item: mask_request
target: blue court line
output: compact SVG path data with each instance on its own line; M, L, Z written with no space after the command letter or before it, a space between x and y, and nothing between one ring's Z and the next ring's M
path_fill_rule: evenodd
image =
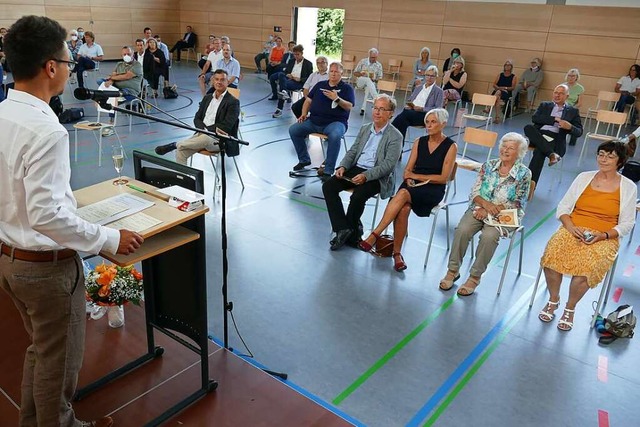
M432 396L423 407L422 406L406 425L406 427L416 427L435 409L438 404L451 390L464 374L476 361L505 327L527 303L533 290L533 284L520 298L517 302L494 326L476 346L463 361L444 382ZM544 290L544 287L539 288Z
M284 380L275 376L273 377L320 406L358 427L366 427L366 424L361 422L322 399L294 383L289 380ZM247 355L239 353L235 350L229 350L235 355L248 363L261 370L268 370L269 368L261 364ZM223 347L222 341L210 334L208 338L221 347Z

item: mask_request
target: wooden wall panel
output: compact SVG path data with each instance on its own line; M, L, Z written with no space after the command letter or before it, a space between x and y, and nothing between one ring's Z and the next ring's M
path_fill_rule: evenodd
M48 6L68 6L66 7L75 6L87 6L88 4L86 0L46 0L46 2L42 0L45 5Z
M237 26L251 26L247 24L262 22L262 14L240 14L236 13L216 12L209 12L209 23L214 25Z
M185 11L206 11L214 9L209 7L212 2L209 0L190 0L186 1L178 0L179 6L181 13Z
M262 20L262 28L267 29L269 34L273 33L273 27L278 26L282 27L282 32L278 34L283 37L283 40L288 40L292 30L292 20L291 15L273 15L269 14L267 15L263 15ZM262 40L266 40L263 34Z
M382 21L382 0L350 0L342 6L333 6L337 8L345 8L345 19L369 21L375 21L379 22ZM315 7L332 7L330 6L324 6L325 0L319 0L314 3L316 3Z
M128 9L119 8L103 7L91 7L91 12L92 16L100 16L100 19L97 21L131 21L131 11Z
M543 58L544 50L534 51L512 49L496 47L473 46L466 44L456 44L442 43L440 47L441 54L437 57L443 61L449 57L451 50L455 47L461 49L462 55L468 64L473 64L477 63L495 65L498 69L502 69L503 64L507 59L511 59L517 69L519 67L523 68L529 65L531 58L536 57Z
M92 6L109 7L120 7L128 10L131 5L131 1L129 0L90 0L90 5Z
M399 45L395 39L380 38L378 49L382 52L384 52L386 56L397 58L403 58L404 62L408 63L408 61L404 61L404 57L410 60L411 68L415 61L419 56L420 51L424 46L429 47L431 54L430 59L432 62L436 61L439 56L440 48L440 43L427 43L420 41L406 41ZM403 68L408 64L403 64Z
M445 10L447 6L446 2L429 2L422 0L383 0L382 11L383 21L391 23L399 23L404 25L411 24L436 25L443 25L445 18Z
M446 4L445 22L447 26L470 28L477 28L513 30L539 32L548 32L553 9L545 5L530 5L520 4L516 5L495 3L485 3L458 2Z
M544 57L544 62L543 69L550 71L565 72L574 67L579 69L581 74L615 78L627 74L630 65L632 65L629 60L616 58L594 57L587 57L580 55L550 53L546 53Z
M184 31L187 25L191 25L194 29L197 34L200 29L196 30L195 28L204 28L204 25L197 25L200 24L209 24L209 14L205 11L180 11L180 21L184 24L179 27Z
M399 25L396 23L391 23L383 22L380 26L380 37L391 38L398 39L402 41L408 40L432 42L440 42L442 39L442 26L430 25L413 24L409 26Z
M25 15L45 15L45 5L29 4L17 4L16 5L17 1L12 1L12 4L0 4L0 19L6 22L8 20L9 24L2 24L7 27L12 22L16 20Z
M96 34L96 37L99 44L102 42L98 41L106 34L128 34L132 40L138 37L137 29L132 28L132 24L130 20L125 21L99 21L94 23L92 31Z
M257 11L263 12L263 0L232 0L234 1L225 2L224 7L220 7L210 8L209 11L223 10L228 13L236 13L251 14Z
M547 52L568 53L590 56L598 56L636 59L640 46L640 38L621 38L598 36L592 36L568 34L549 33L547 43Z
M640 38L640 26L637 25L640 20L640 8L618 8L596 7L572 6L554 6L551 26L548 32L555 33L576 34L611 37L623 37Z
M73 7L51 6L45 6L45 12L46 16L56 20L89 21L91 20L91 11L90 7L86 6L82 7Z
M472 41L474 45L480 46L503 47L506 45L513 49L539 51L543 51L545 48L547 33L539 32L526 32L495 29L469 28L452 27L444 26L442 34L442 43L461 44L468 43Z
M347 35L363 36L378 37L380 33L380 23L378 22L367 21L349 20L345 19L344 28L344 34Z
M130 15L131 19L134 23L137 22L141 23L152 22L170 22L177 23L176 16L176 11L169 9L144 9L130 9ZM150 25L142 24L141 28L148 26L152 28L155 32L155 29Z

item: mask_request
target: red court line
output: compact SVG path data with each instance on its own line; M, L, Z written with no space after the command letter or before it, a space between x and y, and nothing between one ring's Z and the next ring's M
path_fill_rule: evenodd
M609 416L607 411L601 410L599 408L598 413L598 426L601 427L609 427Z
M630 264L624 269L623 274L624 277L630 277L632 274L635 268L636 267L632 264Z
M605 384L608 380L608 358L605 356L599 355L598 360L597 377L600 382L605 382Z
M613 301L617 303L618 303L620 299L623 292L623 288L621 287L617 287L614 291L612 298Z
M635 255L639 255L640 257L640 246L638 246L635 252Z

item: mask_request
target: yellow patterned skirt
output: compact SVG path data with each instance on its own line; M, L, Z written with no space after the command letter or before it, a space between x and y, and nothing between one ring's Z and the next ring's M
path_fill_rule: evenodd
M565 275L578 276L585 276L589 287L594 288L603 280L607 272L612 266L618 251L619 245L618 239L603 240L590 245L583 243L568 232L562 225L550 239L541 258L541 266L548 268Z

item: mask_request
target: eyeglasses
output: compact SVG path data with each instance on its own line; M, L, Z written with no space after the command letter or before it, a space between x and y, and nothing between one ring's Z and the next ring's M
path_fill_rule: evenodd
M620 157L613 153L599 152L597 154L597 158L604 159L615 160L619 158Z
M381 107L373 107L373 111L378 112L392 111L393 110Z
M73 69L78 63L76 61L70 60L65 60L53 58L49 60L52 60L59 63L66 63L69 69Z
M425 74L425 77L428 78L436 78L436 75L432 74Z

